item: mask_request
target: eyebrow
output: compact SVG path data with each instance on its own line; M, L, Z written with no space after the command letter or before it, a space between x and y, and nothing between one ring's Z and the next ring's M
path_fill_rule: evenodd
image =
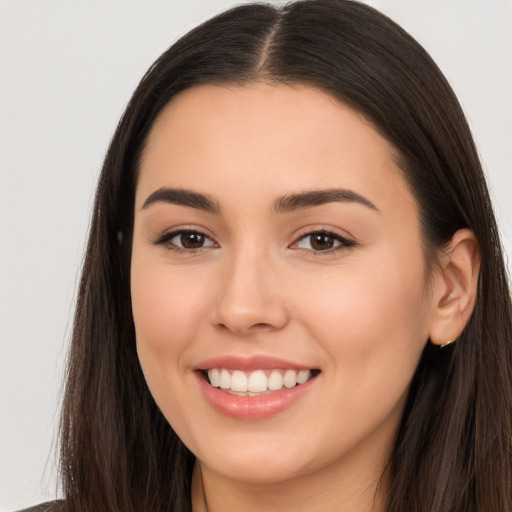
M336 189L317 190L309 191L302 193L294 194L285 196L277 200L274 205L274 210L278 213L290 212L291 211L319 206L330 203L337 202L357 203L376 211L380 212L378 208L368 199L353 191L348 189L334 188Z
M153 204L161 202L174 204L197 209L216 214L220 214L220 208L219 204L207 195L183 189L165 188L160 188L148 196L141 209L146 209Z
M274 202L274 211L277 213L282 213L319 206L330 203L339 202L358 203L375 211L379 212L379 210L370 200L351 190L336 188L337 189L316 190L283 196ZM146 209L153 204L161 202L165 203L169 203L201 210L215 214L220 214L220 205L208 195L199 193L184 189L167 188L165 187L157 190L149 195L143 204L141 209Z

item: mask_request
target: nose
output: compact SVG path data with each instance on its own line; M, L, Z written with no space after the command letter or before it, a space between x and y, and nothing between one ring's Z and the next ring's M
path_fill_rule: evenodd
M288 323L288 313L280 284L279 273L268 257L250 250L246 250L225 262L218 279L219 291L211 320L217 328L223 329L240 336L245 336L259 332L280 330Z

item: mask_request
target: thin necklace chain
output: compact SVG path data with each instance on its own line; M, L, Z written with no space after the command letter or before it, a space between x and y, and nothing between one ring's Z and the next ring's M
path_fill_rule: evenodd
M200 473L202 492L203 498L204 512L209 512L208 504L207 503L205 490L203 476L202 472L202 468L200 465L199 470L200 468Z

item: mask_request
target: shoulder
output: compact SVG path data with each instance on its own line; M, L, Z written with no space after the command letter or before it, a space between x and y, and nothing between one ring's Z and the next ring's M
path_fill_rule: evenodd
M18 511L19 512L56 512L60 510L62 505L63 505L63 501L53 501L49 502L46 502L29 508Z

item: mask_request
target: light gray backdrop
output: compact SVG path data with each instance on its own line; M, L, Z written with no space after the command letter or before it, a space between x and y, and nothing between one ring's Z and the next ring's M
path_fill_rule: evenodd
M95 181L109 140L129 96L150 63L181 34L219 10L236 3L232 0L128 1L0 0L0 437L0 511L12 510L54 497L56 485L54 447L64 361L71 328L72 311ZM489 180L508 253L512 255L512 174L510 169L512 102L512 0L367 0L404 26L426 47L448 77L460 99L471 123Z

